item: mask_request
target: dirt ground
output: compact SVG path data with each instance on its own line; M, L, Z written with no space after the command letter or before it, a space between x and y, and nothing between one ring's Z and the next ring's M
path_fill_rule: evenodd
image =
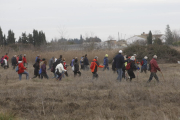
M16 118L21 120L92 120L160 120L176 120L180 119L180 73L179 64L159 64L160 67L163 73L165 80L159 71L157 74L161 83L157 83L155 79L152 80L151 83L146 83L149 77L150 73L141 73L135 72L136 77L132 82L126 81L124 79L120 82L116 81L117 74L112 71L103 71L100 68L98 72L99 76L99 80L92 80L92 73L89 71L81 71L83 76L74 78L73 73L70 69L68 72L70 76L62 79L62 81L56 81L55 79L51 79L53 75L49 70L48 73L50 79L39 79L40 78L26 80L24 74L21 81L19 81L17 72L10 67L9 69L0 68L0 112L9 113L15 114ZM29 64L29 69L27 70L32 78L34 73L33 69L32 64Z

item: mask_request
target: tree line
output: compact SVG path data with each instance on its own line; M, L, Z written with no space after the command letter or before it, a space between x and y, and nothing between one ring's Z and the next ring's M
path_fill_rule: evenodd
M30 34L26 34L26 32L22 33L22 34L19 38L17 42L15 36L15 35L13 31L11 30L8 31L8 33L7 38L5 34L3 36L3 32L0 26L0 46L4 46L13 44L17 43L26 44L31 44L35 46L39 46L47 43L46 41L46 37L44 32L43 31L39 31L34 29L32 34L28 33Z

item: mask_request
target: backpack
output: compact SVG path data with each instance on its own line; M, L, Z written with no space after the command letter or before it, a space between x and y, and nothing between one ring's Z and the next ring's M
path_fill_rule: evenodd
M80 61L81 61L81 64L83 62L84 58L82 57Z
M148 69L148 71L151 71L151 64L149 64Z
M19 71L19 67L17 66L15 70L16 70L17 73Z
M93 69L95 65L95 62L91 62L90 70L91 69Z
M129 62L126 66L126 70L129 70L131 67L131 62Z

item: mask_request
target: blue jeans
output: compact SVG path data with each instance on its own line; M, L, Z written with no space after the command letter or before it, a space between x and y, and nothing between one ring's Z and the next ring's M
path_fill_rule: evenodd
M28 80L29 75L25 70L23 73L19 74L19 80L23 79L22 78L22 74L26 74L26 80Z
M121 83L122 77L122 72L123 74L122 68L118 68L117 70L118 74L117 81L118 79Z

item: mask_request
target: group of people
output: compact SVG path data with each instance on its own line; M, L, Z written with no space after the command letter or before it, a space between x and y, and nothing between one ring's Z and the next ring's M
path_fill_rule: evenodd
M119 50L119 54L116 55L113 59L112 65L112 69L113 71L117 71L118 75L117 80L121 82L122 78L129 79L132 81L132 79L136 77L133 71L140 70L138 64L142 65L141 66L141 73L145 71L145 74L148 69L151 73L148 82L150 82L154 76L158 83L159 81L157 74L156 75L157 71L161 71L156 61L157 57L158 56L154 55L148 66L148 62L147 61L148 57L146 56L145 56L140 63L136 59L136 53L132 56L128 56L121 54L124 52L121 50ZM104 60L103 61L103 65L100 65L98 61L98 56L95 56L91 63L89 65L89 61L86 53L86 55L81 57L79 63L77 57L75 57L71 60L70 64L71 68L74 73L74 77L78 76L77 75L81 76L80 67L79 69L79 64L80 62L81 70L88 71L90 67L92 73L92 77L93 79L98 78L98 68L103 68L103 72L105 69L109 70L109 65L108 54L105 54ZM67 70L68 65L66 64L66 60L60 55L61 56L57 59L53 56L49 61L49 66L48 70L52 70L50 71L54 74L53 78L57 78L55 79L60 80L65 76L69 77ZM27 70L27 67L25 67L25 64L28 64L26 58L26 54L23 55L25 56L19 55L14 55L11 60L12 65L14 70L16 67L16 72L18 72L20 81L22 78L22 74L25 74L27 79L29 78L29 74L26 70ZM34 70L34 77L31 79L38 77L42 79L44 78L49 79L46 69L47 61L45 58L41 59L39 54L35 59L35 63L33 64ZM8 62L9 57L7 52L6 55L2 56L1 61L1 66L5 69L9 67Z
M124 57L122 54L123 50L119 50L119 54L115 56L113 60L112 67L114 71L117 70L118 75L117 80L121 81L122 79L123 78L130 79L131 82L134 77L135 79L135 76L134 71L139 70L140 70L139 66L137 65L140 63L141 65L141 73L143 72L147 73L146 72L148 69L151 73L148 81L146 82L150 82L154 76L154 78L155 78L158 83L159 81L158 77L156 73L158 72L156 71L161 71L158 65L156 59L157 61L157 57L155 54L149 64L149 65L148 67L147 61L148 57L146 56L143 58L141 62L139 62L136 59L136 54L132 55L134 56L129 56L129 57L125 55ZM129 76L129 78L126 74L125 76L126 70L127 72Z

